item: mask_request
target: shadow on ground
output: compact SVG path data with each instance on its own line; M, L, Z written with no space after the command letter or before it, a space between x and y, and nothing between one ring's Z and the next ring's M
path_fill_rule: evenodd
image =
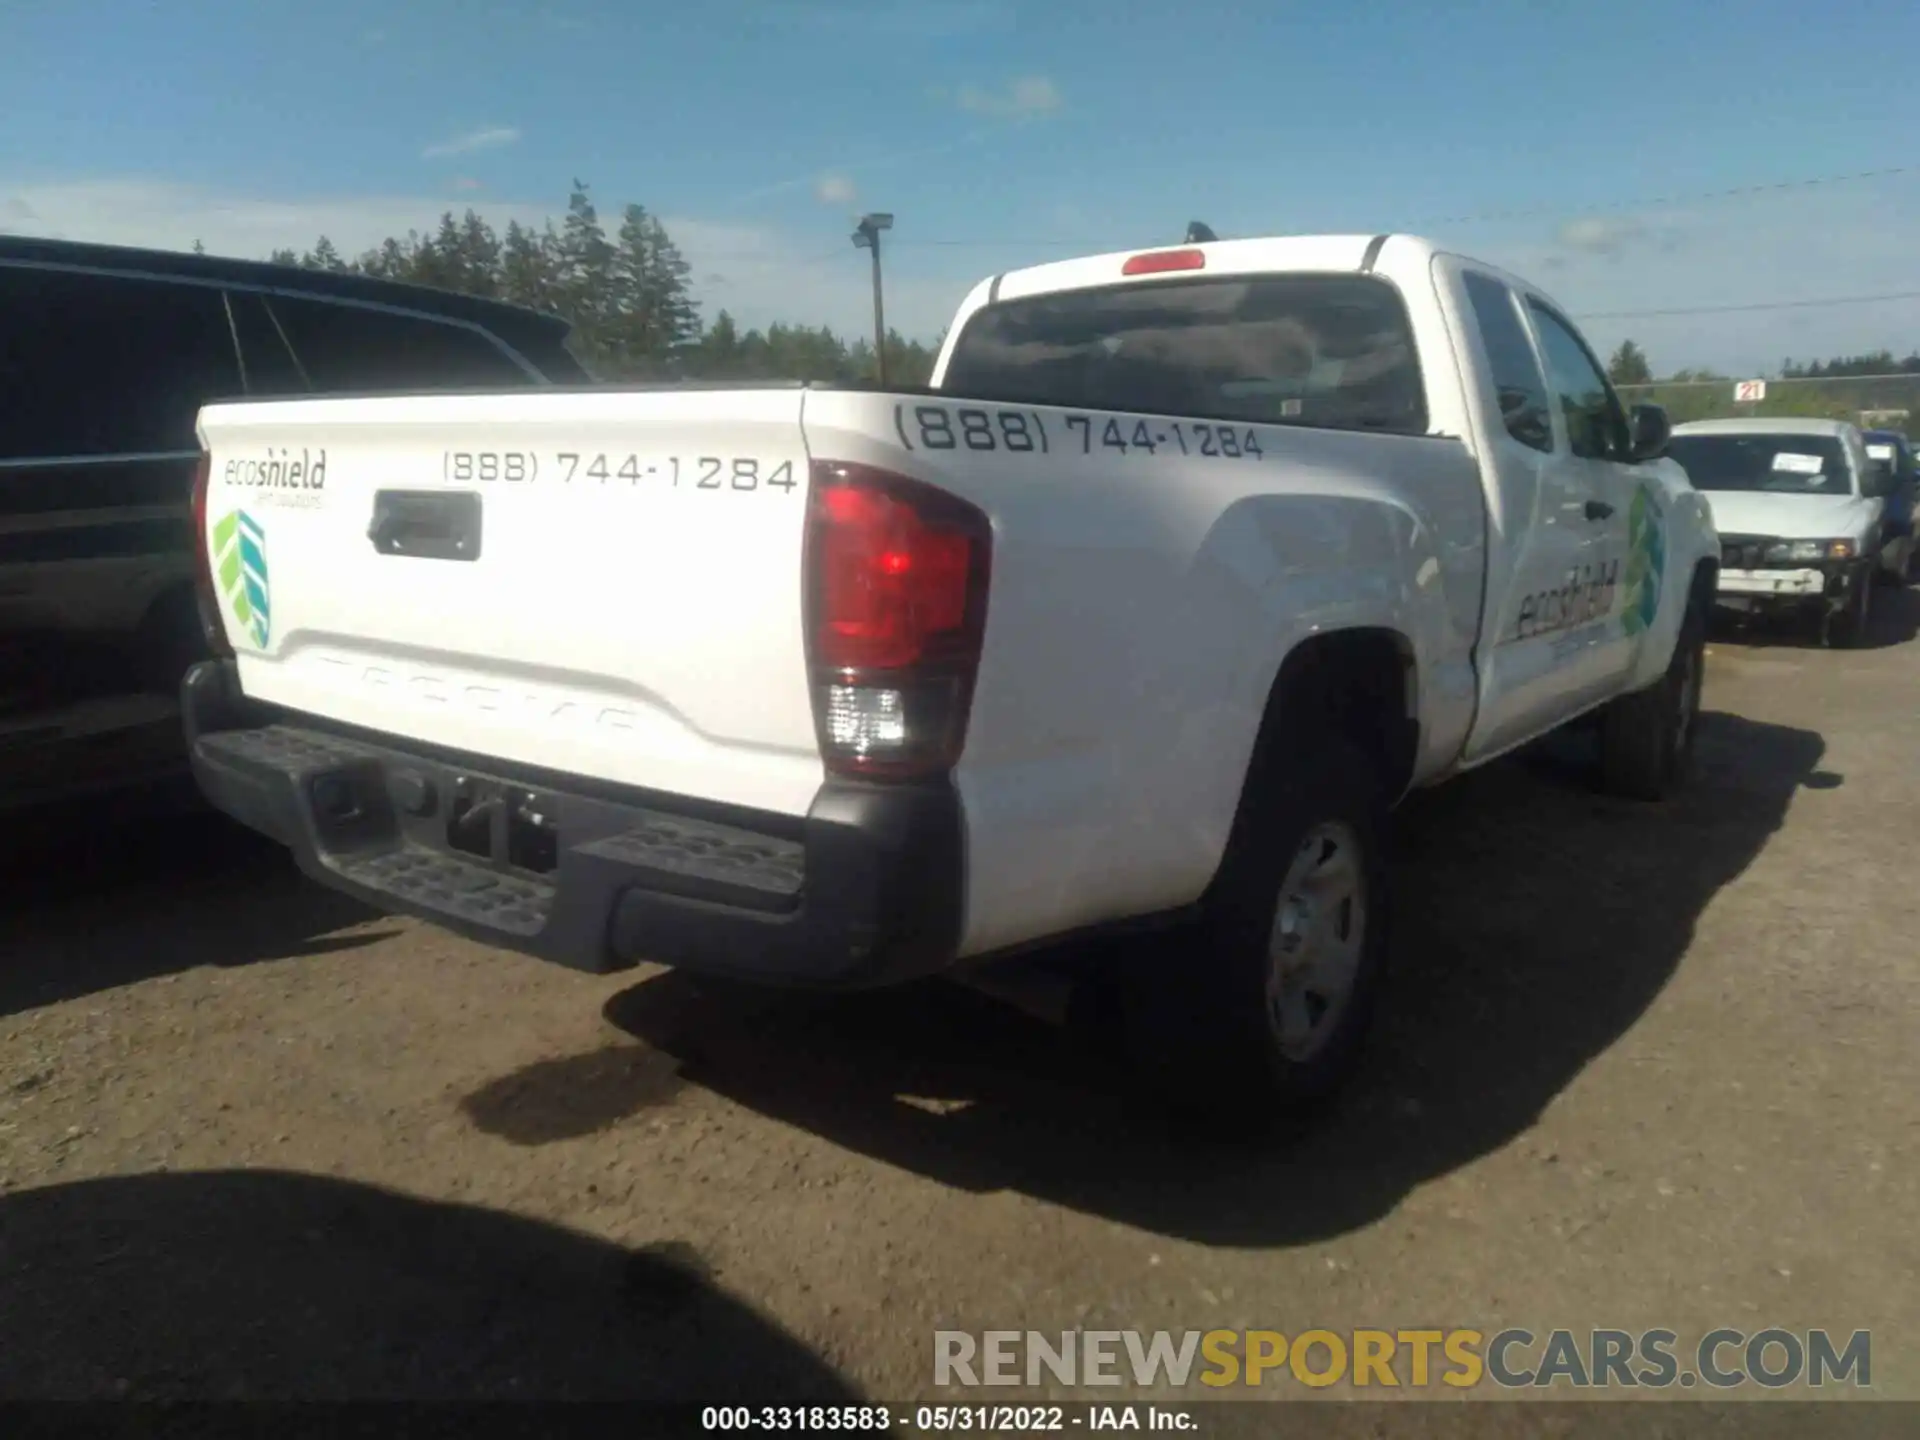
M1721 610L1715 612L1711 633L1715 643L1734 643L1751 648L1820 649L1818 624L1792 615L1742 614ZM1884 585L1875 587L1866 633L1858 649L1886 649L1912 642L1920 633L1920 587Z
M1702 718L1695 785L1671 804L1646 807L1593 794L1589 746L1575 737L1419 796L1404 809L1392 987L1362 1076L1334 1112L1306 1131L1254 1144L1201 1146L1129 1115L1117 1060L1088 1033L1054 1027L944 983L844 998L741 992L666 972L610 999L607 1018L641 1042L619 1066L604 1051L539 1066L538 1088L573 1092L573 1114L609 1122L661 1090L638 1056L678 1066L679 1078L850 1149L965 1190L1011 1189L1161 1233L1226 1245L1282 1245L1312 1241L1364 1225L1392 1209L1412 1188L1509 1142L1647 1009L1683 959L1702 908L1756 857L1800 787L1842 783L1818 771L1824 743L1812 733L1712 712ZM597 1103L580 1089L613 1086Z
M203 965L227 966L358 947L382 937L376 932L340 937L332 933L372 917L374 912L303 879L287 851L203 809L116 825L107 818L57 814L29 834L11 833L0 845L0 913L6 916L7 943L0 947L0 1016Z
M812 1402L857 1399L823 1362L710 1283L696 1254L675 1245L634 1252L567 1230L491 1211L424 1200L326 1178L274 1171L233 1171L90 1180L0 1196L0 1394L12 1398L596 1398Z

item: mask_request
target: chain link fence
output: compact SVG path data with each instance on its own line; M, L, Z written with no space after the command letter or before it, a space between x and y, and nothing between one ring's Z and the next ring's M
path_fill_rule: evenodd
M1920 439L1920 374L1903 373L1864 376L1766 380L1759 399L1751 399L1750 383L1726 379L1670 381L1616 386L1624 404L1651 403L1663 406L1675 423L1695 420L1756 417L1818 417L1849 420L1866 428L1895 429Z

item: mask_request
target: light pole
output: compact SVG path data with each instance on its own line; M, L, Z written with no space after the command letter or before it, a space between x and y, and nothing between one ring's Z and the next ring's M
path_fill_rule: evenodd
M878 382L884 386L887 380L884 315L883 306L880 232L892 228L893 216L889 213L870 213L860 219L852 237L855 247L870 249L872 257L872 276L875 343Z

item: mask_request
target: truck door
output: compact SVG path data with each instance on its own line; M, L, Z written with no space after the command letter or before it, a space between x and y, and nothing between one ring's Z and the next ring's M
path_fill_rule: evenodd
M1595 687L1591 657L1579 648L1580 615L1604 598L1604 573L1594 571L1596 522L1589 518L1588 502L1595 497L1593 478L1571 452L1521 297L1495 274L1462 267L1458 273L1466 304L1463 356L1482 396L1478 409L1487 418L1481 448L1489 484L1489 564L1486 611L1478 653L1481 699L1476 726L1464 756L1470 762L1488 757L1575 714ZM1482 354L1477 368L1470 361L1475 339Z
M1573 324L1540 297L1530 295L1528 305L1561 424L1555 462L1579 497L1588 537L1581 574L1593 573L1595 604L1578 613L1564 638L1571 682L1582 692L1582 704L1625 682L1638 657L1644 633L1655 614L1664 570L1664 517L1659 513L1657 492L1630 461L1630 439L1624 411L1603 370Z

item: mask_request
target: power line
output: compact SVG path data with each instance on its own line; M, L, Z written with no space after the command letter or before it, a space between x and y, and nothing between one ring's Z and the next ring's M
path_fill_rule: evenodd
M1445 218L1426 225L1447 225L1552 214L1567 216L1705 202L1920 173L1920 165L1908 165L1753 185L1605 203L1567 210L1552 206L1535 206ZM1589 313L1579 317L1582 321L1629 320L1837 307L1920 299L1920 291L1903 291L1861 296ZM1104 242L1058 239L904 237L908 245L935 248L1120 248ZM736 260L783 264L781 256L764 251L709 252L698 257L704 261ZM838 260L843 252L836 250L783 262L809 268Z
M1671 308L1635 311L1597 312L1576 317L1584 321L1637 319L1815 308L1920 299L1920 290L1871 295L1785 301Z
M1920 174L1920 165L1908 165L1705 191L1576 205L1541 204L1426 220L1401 229L1400 233L1414 232L1424 228L1475 223L1494 220L1548 216L1575 217L1588 214L1721 201L1729 199L1886 178L1899 175ZM893 243L928 248L1074 248L1095 251L1120 248L1111 242L1057 237L933 237L911 236Z
M1920 166L1909 165L1858 172L1775 182L1717 190L1603 203L1566 209L1554 206L1538 206L1452 217L1426 222L1433 225L1465 224L1500 219L1537 217L1545 214L1576 215L1627 209L1647 209L1682 204L1703 203L1747 196L1867 180L1920 172Z

